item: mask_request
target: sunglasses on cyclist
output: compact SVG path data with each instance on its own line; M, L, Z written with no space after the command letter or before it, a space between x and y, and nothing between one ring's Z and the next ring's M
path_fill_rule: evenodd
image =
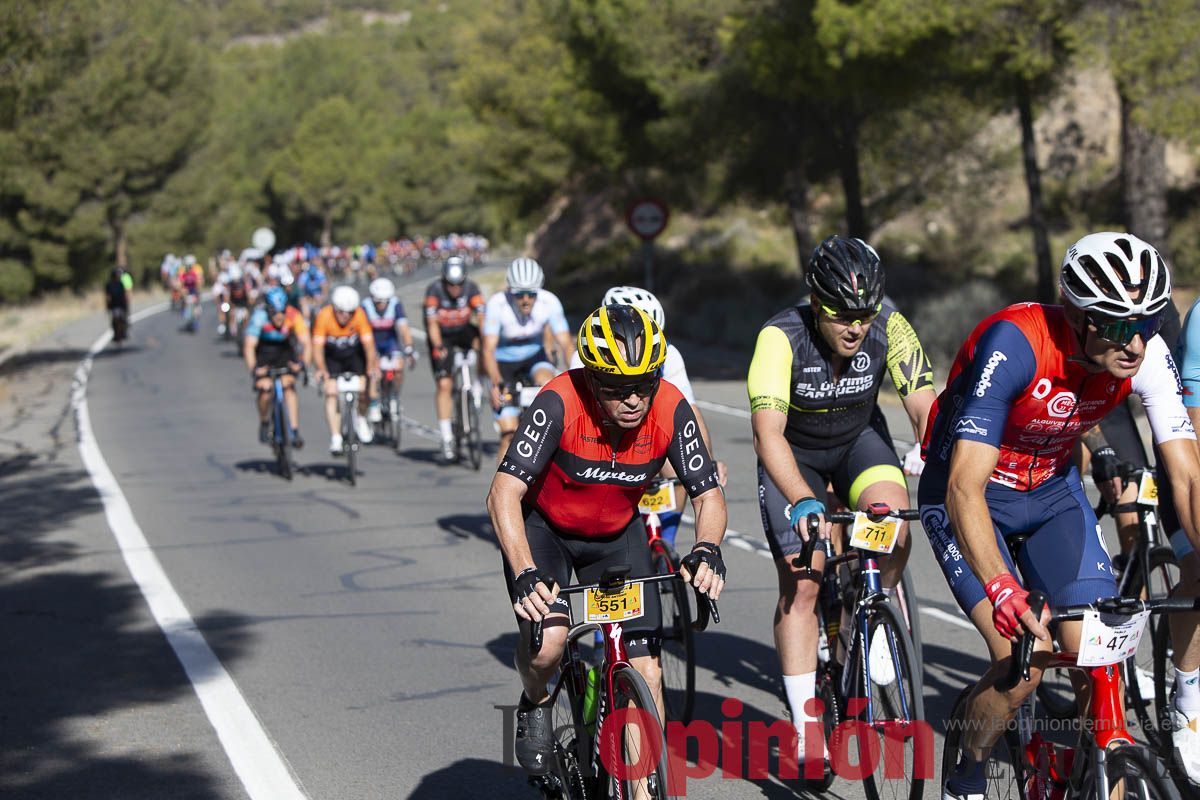
M1096 314L1087 314L1087 321L1098 339L1111 343L1124 346L1128 344L1137 336L1141 336L1143 342L1148 342L1161 328L1163 321L1163 315L1159 314L1138 319L1115 319Z
M825 316L834 322L845 325L867 324L873 321L881 311L881 303L870 310L859 310L851 311L834 309L820 303L820 308Z
M609 383L596 379L596 392L601 399L613 401L624 400L634 394L642 398L647 398L653 395L657 389L662 378L658 375L633 382Z
M532 291L522 290L520 291L510 291L509 295L516 299L529 299L534 298L538 295L537 291Z

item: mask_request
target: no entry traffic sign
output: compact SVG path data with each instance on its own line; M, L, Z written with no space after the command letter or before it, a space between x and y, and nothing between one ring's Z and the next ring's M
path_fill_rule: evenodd
M669 216L667 206L657 199L649 198L642 198L631 203L626 212L626 220L629 227L634 233L645 241L650 241L660 235L667 225Z

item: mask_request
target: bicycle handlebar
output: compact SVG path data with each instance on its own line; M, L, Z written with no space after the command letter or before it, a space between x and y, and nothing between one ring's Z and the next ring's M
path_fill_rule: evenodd
M1155 613L1193 612L1200 609L1200 597L1166 597L1147 600L1117 596L1098 600L1093 603L1059 607L1051 609L1051 623L1055 622L1081 619L1086 612L1093 610L1103 613L1127 616L1146 610ZM1009 670L1005 677L996 683L997 691L1006 692L1014 688L1020 680L1030 681L1030 665L1035 637L1026 630L1013 646ZM1042 593L1034 591L1028 597L1030 609L1039 619L1047 599Z
M678 579L683 580L682 575L677 572L637 578L621 578L613 582L603 583L580 584L562 588L559 592L559 597L567 596L584 592L590 589L602 588L611 590L622 585L633 583L652 584ZM695 586L691 586L696 599L697 619L689 624L694 632L702 632L708 627L710 620L719 624L720 618L716 602L707 595L703 594ZM542 643L542 621L532 622L530 641L530 654L535 655L540 651Z
M1136 500L1132 502L1111 504L1101 497L1094 509L1097 519L1107 514L1115 516L1120 513L1136 513L1145 506ZM1143 474L1148 471L1153 472L1149 468L1141 467L1126 461L1120 464L1118 475L1125 483L1140 482Z
M807 516L806 522L808 537L800 554L792 560L792 566L810 570L812 558L819 536L819 515L812 513ZM893 517L904 520L913 521L919 519L919 509L899 509L893 510L883 504L873 504L870 511L866 512L872 521L879 521L887 517ZM826 521L833 523L851 524L855 521L857 512L841 511L824 514Z

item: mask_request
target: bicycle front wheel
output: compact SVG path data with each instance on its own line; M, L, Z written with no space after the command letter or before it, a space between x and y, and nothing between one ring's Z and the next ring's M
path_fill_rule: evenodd
M479 470L482 462L482 433L480 427L480 406L475 402L472 390L468 386L464 392L464 399L468 412L467 418L469 427L468 434L468 446L471 465L474 470Z
M619 786L621 798L643 797L666 800L668 796L668 752L663 728L651 693L640 673L630 666L617 666L613 673L613 706L600 731L602 762L609 773L615 787ZM628 713L623 717L626 724L618 726L612 722L618 718L614 712L623 709Z
M880 601L867 609L867 626L865 642L860 629L846 668L853 670L852 691L849 699L864 698L870 703L857 714L848 713L846 718L864 721L870 730L859 735L877 735L873 742L867 742L858 737L848 744L848 749L858 748L858 755L850 754L851 762L863 765L865 793L870 800L916 800L922 796L925 778L932 777L933 754L931 737L921 735L926 726L911 724L924 721L923 688L920 667L913 659L913 646L906 626L899 613L890 603ZM871 657L872 645L878 638L881 643L874 650L882 655L876 663Z
M1174 681L1174 665L1165 657L1161 665L1156 664L1157 655L1169 639L1169 615L1152 615L1148 621L1148 627L1136 652L1124 664L1126 688L1129 704L1139 720L1145 742L1162 754L1170 751L1170 736L1161 725L1169 713L1168 692ZM1149 581L1135 580L1140 595L1144 584L1146 597L1165 597L1178 584L1180 575L1178 563L1171 549L1167 547L1157 547L1149 555ZM1157 683L1157 670L1161 670L1162 684Z
M357 468L356 464L357 450L357 437L354 422L354 408L352 402L346 402L343 407L342 414L343 442L347 459L349 481L351 486L357 486Z
M662 633L661 656L663 696L667 717L687 724L691 721L695 695L695 655L688 587L680 580L658 583ZM657 540L651 550L651 563L655 574L670 574L676 571L670 548L663 542Z
M914 663L923 665L923 643L921 632L918 600L917 595L913 586L910 572L906 567L902 573L900 582L897 586L893 596L902 617L908 628L913 646Z
M1123 796L1124 800L1179 800L1179 793L1167 774L1166 765L1148 748L1137 745L1123 745L1109 752L1106 759L1106 767L1112 796ZM1097 792L1089 791L1085 796L1094 798Z
M986 769L988 784L985 800L1009 800L1013 798L1023 798L1026 776L1019 738L1014 730L1006 730L1003 736L994 744ZM972 690L968 686L960 694L948 719L942 757L941 787L950 778L960 758L963 734L967 727L966 720L967 702Z
M273 416L276 428L273 437L275 445L279 474L287 480L292 481L291 442L286 405L277 401L276 412Z

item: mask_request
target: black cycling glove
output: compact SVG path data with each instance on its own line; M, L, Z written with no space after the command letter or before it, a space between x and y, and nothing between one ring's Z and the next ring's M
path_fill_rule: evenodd
M681 566L686 568L690 575L694 578L701 564L706 563L717 576L724 579L726 575L726 568L723 562L720 547L710 542L701 541L696 543L690 553L681 559Z
M543 572L536 567L528 567L515 577L514 584L516 591L516 601L522 602L529 597L537 595L536 584L542 582L552 591L556 584L552 576Z
M1105 446L1091 454L1091 462L1092 476L1095 483L1099 485L1116 477L1123 476L1123 465L1112 446Z

